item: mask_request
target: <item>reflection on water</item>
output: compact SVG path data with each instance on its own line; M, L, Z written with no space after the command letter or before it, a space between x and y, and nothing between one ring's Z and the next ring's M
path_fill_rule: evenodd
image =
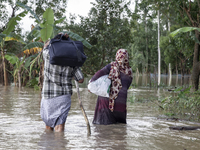
M181 85L187 86L191 84L190 75L186 75L183 77L180 75L172 75L171 78L167 75L161 75L161 85L170 87L174 87L183 86ZM133 82L132 84L138 87L155 87L157 84L157 75L153 74L149 75L150 74L141 74L139 75L134 75Z
M101 125L93 125L92 123L97 97L93 94L89 93L86 88L80 88L81 96L85 110L91 125L91 136L87 136L87 127L79 105L75 88L72 97L72 104L66 124L64 133L45 132L45 125L40 117L40 92L32 89L26 88L19 89L11 86L7 87L0 86L0 149L19 149L30 150L34 149L43 150L60 150L64 149L81 150L95 149L118 150L128 150L132 149L141 150L199 150L200 144L200 130L186 131L177 131L169 130L169 126L178 126L195 125L191 122L178 122L166 120L160 120L156 118L159 114L158 107L151 103L134 103L128 102L127 109L128 109L127 120L127 124ZM143 89L138 88L129 90L129 96L133 95L137 98L150 99L157 99L159 96L171 94L165 90Z
M65 137L65 133L47 132L43 132L43 133L40 137L40 139L38 143L38 149L49 150L57 149L60 150L66 150L67 147L66 146L68 142L68 141Z
M126 140L127 134L127 125L121 124L116 124L114 125L109 125L105 126L97 125L94 126L94 131L97 134L95 140L96 149L100 148L101 149L110 149L108 148L117 149L122 149L122 150L126 149L126 148L128 144Z

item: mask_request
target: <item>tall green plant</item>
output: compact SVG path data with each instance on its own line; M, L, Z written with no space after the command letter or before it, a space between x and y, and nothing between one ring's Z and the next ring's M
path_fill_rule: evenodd
M26 69L28 72L28 68L27 68L29 64L28 65L28 61L25 60L30 58L25 58L25 56L22 58L18 58L16 55L12 54L6 54L5 57L13 66L13 68L14 68L12 73L10 72L13 76L15 85L16 85L17 80L18 82L19 87L21 87L21 83L22 83L21 78L22 74L21 76L22 69Z
M199 66L200 62L199 60L200 40L200 30L199 25L200 27L200 22L198 18L197 24L199 24L198 27L186 27L180 28L170 34L172 37L176 38L176 36L177 34L189 32L192 33L192 31L195 31L195 35L194 32L192 36L195 43L193 55L192 77L192 82L193 88L196 92L199 88L199 81L200 71ZM200 10L200 8L198 9ZM200 11L198 12L200 13Z
M43 42L47 41L48 39L52 38L57 34L61 32L66 33L68 33L71 38L80 41L82 41L85 46L89 48L93 47L87 42L87 41L77 34L74 33L70 31L63 31L61 27L57 26L60 22L61 24L65 18L60 18L62 19L56 20L54 18L54 13L52 9L51 8L47 8L43 15L42 19L40 20L41 17L37 16L31 9L31 8L19 2L17 2L17 5L30 12L33 17L35 17L35 22L38 24L36 24L34 29L31 31L27 37L28 40L31 41L37 41L35 42L31 42L25 46L25 49L29 49L35 47L43 47ZM30 70L29 76L31 76L32 70L35 63L37 62L37 63L40 68L41 60L41 53L37 56L31 61ZM36 42L40 39L42 39L42 43L40 42Z
M41 28L42 28L40 32L41 33L41 37L43 41L47 41L51 36L53 32L54 16L53 10L50 8L49 8L44 12L43 16L43 20L44 20L42 24L40 24Z
M38 24L36 24L34 29L31 31L27 37L29 41L35 39L33 38L37 39L42 38L43 43L44 42L50 38L52 38L57 34L61 32L68 33L70 37L76 40L84 42L83 43L83 45L87 47L87 48L91 48L92 46L87 41L77 34L71 31L67 31L62 28L56 25L59 25L57 24L64 22L62 21L66 19L65 17L57 20L54 19L54 13L52 9L51 8L47 8L45 12L43 14L42 20L38 19L41 18L35 14L30 7L27 6L22 3L18 2L17 1L17 5L18 5L24 9L31 13L36 20L34 21Z
M200 32L200 28L194 27L183 27L181 28L180 28L170 33L170 36L175 37L177 34L190 32L196 30ZM198 40L196 37L196 36L192 36L195 42L200 44L199 38Z
M15 29L15 26L19 23L16 21L19 21L28 13L25 11L19 14L15 17L11 18L12 19L8 22L7 27L0 35L0 49L2 60L4 75L4 85L7 86L8 84L8 80L6 68L5 57L4 57L6 52L5 48L4 50L5 41L14 40L18 41L22 43L24 43L23 39L19 36L18 36L14 33L11 32Z

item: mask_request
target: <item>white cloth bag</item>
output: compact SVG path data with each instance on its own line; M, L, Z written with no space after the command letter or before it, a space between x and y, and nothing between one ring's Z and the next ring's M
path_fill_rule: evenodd
M111 81L108 77L108 75L105 75L92 82L89 81L88 88L88 90L91 90L89 91L99 96L105 97L109 97L109 96Z

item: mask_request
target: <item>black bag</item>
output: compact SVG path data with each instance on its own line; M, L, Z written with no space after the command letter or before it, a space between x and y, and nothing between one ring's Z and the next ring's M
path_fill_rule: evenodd
M49 51L50 59L50 63L54 65L65 66L73 66L71 67L77 66L81 67L84 63L86 59L86 57L84 53L83 47L83 43L80 41L72 41L69 37L68 40L62 40L62 36L65 34L62 34L60 39L51 39L51 40L48 47Z

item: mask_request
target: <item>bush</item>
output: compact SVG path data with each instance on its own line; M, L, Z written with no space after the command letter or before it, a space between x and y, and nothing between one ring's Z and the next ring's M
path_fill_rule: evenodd
M200 91L193 92L189 92L191 87L188 88L183 90L183 88L179 88L174 92L178 92L176 96L171 96L164 98L161 102L162 106L164 109L165 114L171 116L173 115L179 117L180 119L184 119L192 121L200 121Z

